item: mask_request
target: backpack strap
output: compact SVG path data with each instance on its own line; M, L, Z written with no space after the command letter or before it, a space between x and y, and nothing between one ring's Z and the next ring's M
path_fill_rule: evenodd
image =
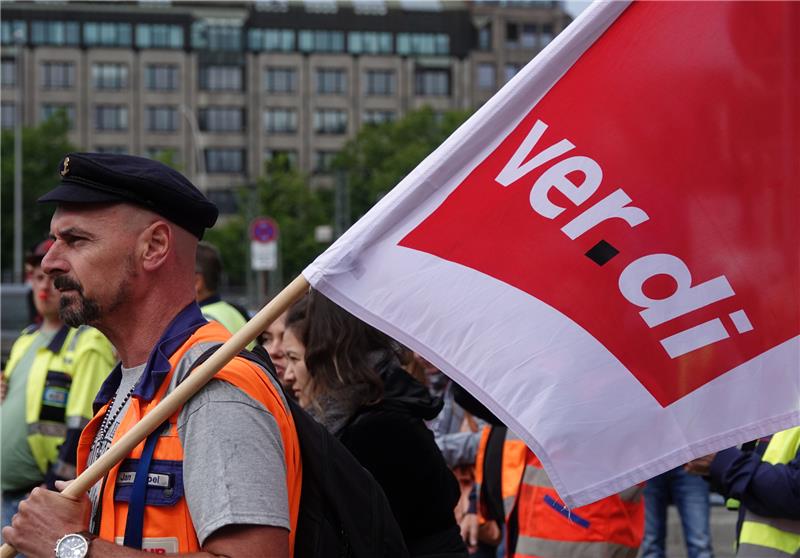
M488 515L487 519L494 519L501 527L505 522L505 516L502 491L503 447L506 436L507 428L503 426L492 426L488 436L485 452L483 477L484 481L481 485L481 501L485 503L485 509Z

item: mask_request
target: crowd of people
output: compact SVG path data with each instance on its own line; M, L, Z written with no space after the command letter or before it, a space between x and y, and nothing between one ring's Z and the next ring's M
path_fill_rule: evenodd
M151 160L126 155L71 153L62 160L60 183L39 201L55 205L50 238L33 248L26 264L38 318L16 341L2 376L2 538L26 556L59 558L181 553L203 556L292 556L298 545L298 519L310 496L303 491L304 455L292 409L295 402L347 450L380 486L402 540L398 556L524 558L665 556L666 507L672 502L680 511L689 558L713 557L709 523L709 489L721 493L739 513L739 556L800 556L800 426L762 441L710 455L594 503L569 510L560 499L536 455L490 411L424 359L312 290L286 310L257 340L270 359L260 360L242 352L80 498L62 494L66 482L91 465L186 378L198 361L246 323L242 310L220 299L221 258L216 248L200 240L217 219L217 209L182 174Z

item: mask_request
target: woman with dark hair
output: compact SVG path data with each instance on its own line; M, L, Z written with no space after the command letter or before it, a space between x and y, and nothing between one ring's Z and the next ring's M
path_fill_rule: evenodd
M382 486L402 531L412 557L454 557L467 555L453 512L459 497L459 486L423 421L435 417L441 409L441 401L430 396L427 389L402 369L397 354L399 347L393 340L335 305L318 292L313 292L289 310L283 344L287 359L286 378L301 405L341 441Z

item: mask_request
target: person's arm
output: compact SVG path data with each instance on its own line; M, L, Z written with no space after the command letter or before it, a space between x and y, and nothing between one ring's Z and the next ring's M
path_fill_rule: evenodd
M289 494L283 442L276 419L267 409L234 386L224 381L213 380L184 406L178 420L178 431L184 448L183 479L186 500L198 540L203 547L232 526L248 525L275 528L288 535L290 527Z
M53 558L56 541L66 534L85 531L91 507L87 497L70 498L56 492L35 488L28 499L22 502L11 526L2 530L3 539L28 558ZM184 555L199 558L225 557L230 558L246 558L254 556L273 558L289 556L289 530L277 527L246 525L231 525L215 532L206 539L201 552ZM147 552L133 549L95 538L90 541L89 558L139 558L153 555Z
M800 519L800 453L788 464L773 464L762 461L761 456L752 452L744 452L736 448L730 448L717 453L711 461L708 473L712 489L728 497L738 499L749 511L768 517L777 517L789 519Z

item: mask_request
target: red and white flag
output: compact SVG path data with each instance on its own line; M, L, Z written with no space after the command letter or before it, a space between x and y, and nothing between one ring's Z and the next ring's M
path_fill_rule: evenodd
M311 284L343 307L421 353L485 403L537 453L567 506L593 502L701 455L800 424L800 259L798 250L800 202L800 3L679 2L611 3L593 5L351 229L303 272Z

